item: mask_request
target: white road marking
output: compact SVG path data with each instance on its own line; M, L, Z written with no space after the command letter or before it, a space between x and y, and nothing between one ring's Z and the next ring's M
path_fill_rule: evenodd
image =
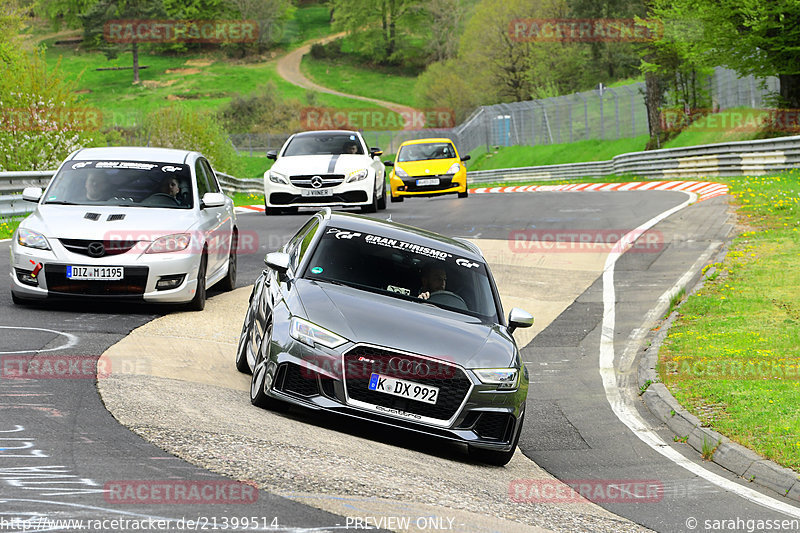
M603 277L603 302L604 308L599 358L599 369L608 402L617 417L641 440L657 452L677 465L725 490L764 507L800 519L800 509L780 501L714 473L686 458L659 437L641 417L635 408L629 389L622 390L617 383L617 373L614 365L615 353L614 349L615 309L614 265L636 237L662 220L695 202L697 198L696 194L683 191L691 197L687 201L658 215L625 235L613 248L606 261Z
M78 343L78 337L72 334L55 330L32 327L10 326L0 326L0 329L30 330L43 331L66 337L66 342L59 346L51 348L15 351L0 351L0 355L31 353L39 353L60 350L70 348Z

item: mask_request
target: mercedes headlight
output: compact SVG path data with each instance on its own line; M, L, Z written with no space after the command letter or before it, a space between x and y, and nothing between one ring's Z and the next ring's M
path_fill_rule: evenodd
M503 368L499 369L474 369L473 371L482 383L492 385L497 385L497 390L512 390L517 388L519 377L519 370L511 368Z
M447 170L446 174L454 174L460 171L461 167L460 163L455 163Z
M364 180L368 174L368 169L362 169L355 171L349 173L346 180L347 183Z
M153 241L146 251L149 254L175 252L185 250L189 245L191 241L191 236L188 234L172 234L170 235L163 236Z
M344 338L319 326L300 318L295 317L291 319L290 330L290 336L296 340L313 347L317 344L330 348L335 348L347 342Z
M289 184L286 175L273 171L269 171L269 181L278 184L282 184L287 185Z
M50 250L50 246L45 236L37 232L23 228L19 228L17 232L17 241L19 245L44 250Z
M399 178L408 178L410 177L408 173L401 168L396 166L395 167L395 175Z

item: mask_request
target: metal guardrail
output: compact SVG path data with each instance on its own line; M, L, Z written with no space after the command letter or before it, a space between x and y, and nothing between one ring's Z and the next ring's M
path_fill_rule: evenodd
M539 180L556 180L627 175L658 179L687 179L697 177L730 177L762 174L767 172L787 170L800 167L800 136L723 143L622 154L605 161L500 169L468 172L468 183L472 184L502 181ZM35 205L22 199L19 193L27 186L46 187L55 170L26 172L0 172L0 217L20 216L31 212ZM240 179L217 171L218 180L225 193L263 194L263 179Z
M468 172L468 183L483 183L499 181L514 181L535 179L546 180L558 180L588 177L596 178L628 175L654 179L686 179L700 176L707 177L730 177L762 174L767 172L788 170L800 166L800 136L723 143L621 154L608 161Z

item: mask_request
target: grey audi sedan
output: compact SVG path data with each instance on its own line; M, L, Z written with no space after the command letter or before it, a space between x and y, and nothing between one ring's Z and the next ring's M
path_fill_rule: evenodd
M531 326L533 317L515 307L505 319L495 282L479 249L468 241L449 238L425 230L350 214L333 213L327 208L312 216L281 250L266 255L266 268L254 285L237 350L236 365L239 371L252 374L250 397L254 405L267 408L281 406L284 402L331 412L466 443L471 457L480 462L504 466L513 456L523 423L529 377L511 332L516 328Z

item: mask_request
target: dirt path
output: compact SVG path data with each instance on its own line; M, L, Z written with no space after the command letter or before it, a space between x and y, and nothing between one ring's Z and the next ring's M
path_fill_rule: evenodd
M310 42L288 53L277 60L277 72L284 79L292 84L306 89L372 103L388 109L401 115L405 118L414 116L418 112L414 108L387 101L340 92L320 85L308 79L301 71L301 63L303 56L310 52L312 45L317 44L324 44L344 36L346 32L340 32ZM413 129L413 120L405 119L406 129Z

